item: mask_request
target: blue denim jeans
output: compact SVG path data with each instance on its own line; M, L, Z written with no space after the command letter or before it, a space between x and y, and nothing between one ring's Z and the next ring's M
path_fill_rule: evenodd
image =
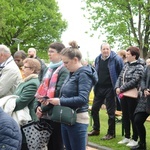
M87 130L88 124L75 123L75 125L71 126L66 125L62 124L61 127L62 136L63 142L66 148L66 150L86 150L87 134Z

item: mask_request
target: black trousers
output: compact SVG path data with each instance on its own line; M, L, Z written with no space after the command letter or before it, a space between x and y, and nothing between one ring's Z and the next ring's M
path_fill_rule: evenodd
M119 98L117 96L116 99L116 109L117 111L121 111L121 103Z
M137 105L137 99L133 98L125 97L122 99L121 100L122 115L123 127L124 125L125 136L126 138L130 138L131 136L131 127L130 127L132 124L132 133L133 131L132 139L136 141L137 141L138 137L137 131L134 123L134 112Z
M97 88L95 91L94 95L94 99L92 107L91 114L93 118L93 123L94 121L93 128L95 130L100 130L100 120L99 111L101 107L104 102L105 101L108 117L108 129L107 134L114 135L115 135L115 106L116 108L115 101L115 96L113 88L112 87L110 88Z
M22 145L21 150L29 150L27 146L27 143L22 143Z
M53 128L51 137L50 138L48 145L48 150L64 150L64 147L61 134L61 125L62 124L58 123L52 121L48 120L47 121L51 126Z
M135 114L134 123L136 127L137 131L140 141L139 142L143 144L147 143L146 142L146 130L144 124L146 120L149 115L145 112L139 112Z

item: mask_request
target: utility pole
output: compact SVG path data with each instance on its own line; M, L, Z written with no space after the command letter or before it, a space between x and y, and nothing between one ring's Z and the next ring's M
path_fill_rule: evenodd
M12 40L14 40L17 44L17 51L21 50L20 49L20 43L24 41L23 40L16 38L12 38Z

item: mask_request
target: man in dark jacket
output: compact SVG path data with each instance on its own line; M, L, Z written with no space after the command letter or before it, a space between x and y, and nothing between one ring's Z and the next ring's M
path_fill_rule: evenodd
M115 94L114 90L115 84L119 75L121 71L123 66L123 62L122 58L115 53L116 52L111 51L110 46L108 43L103 43L101 46L101 54L96 58L95 63L95 68L97 71L99 80L94 89L94 99L92 107L91 114L93 118L94 123L93 126L93 130L87 134L90 136L97 135L99 135L100 126L99 111L105 99L107 112L109 118L108 121L108 129L107 134L101 139L104 140L109 140L115 137L115 106L116 108L115 99Z
M1 109L1 106L0 109L0 150L4 149L7 150L19 150L21 149L22 137L19 126L18 125L14 119L7 114Z

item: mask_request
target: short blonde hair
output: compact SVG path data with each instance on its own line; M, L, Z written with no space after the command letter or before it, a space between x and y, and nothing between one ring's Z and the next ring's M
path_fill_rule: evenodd
M39 61L37 59L31 58L26 58L25 60L24 58L23 64L27 63L28 65L29 63L29 67L31 67L33 69L35 74L39 74L41 69L41 65Z

